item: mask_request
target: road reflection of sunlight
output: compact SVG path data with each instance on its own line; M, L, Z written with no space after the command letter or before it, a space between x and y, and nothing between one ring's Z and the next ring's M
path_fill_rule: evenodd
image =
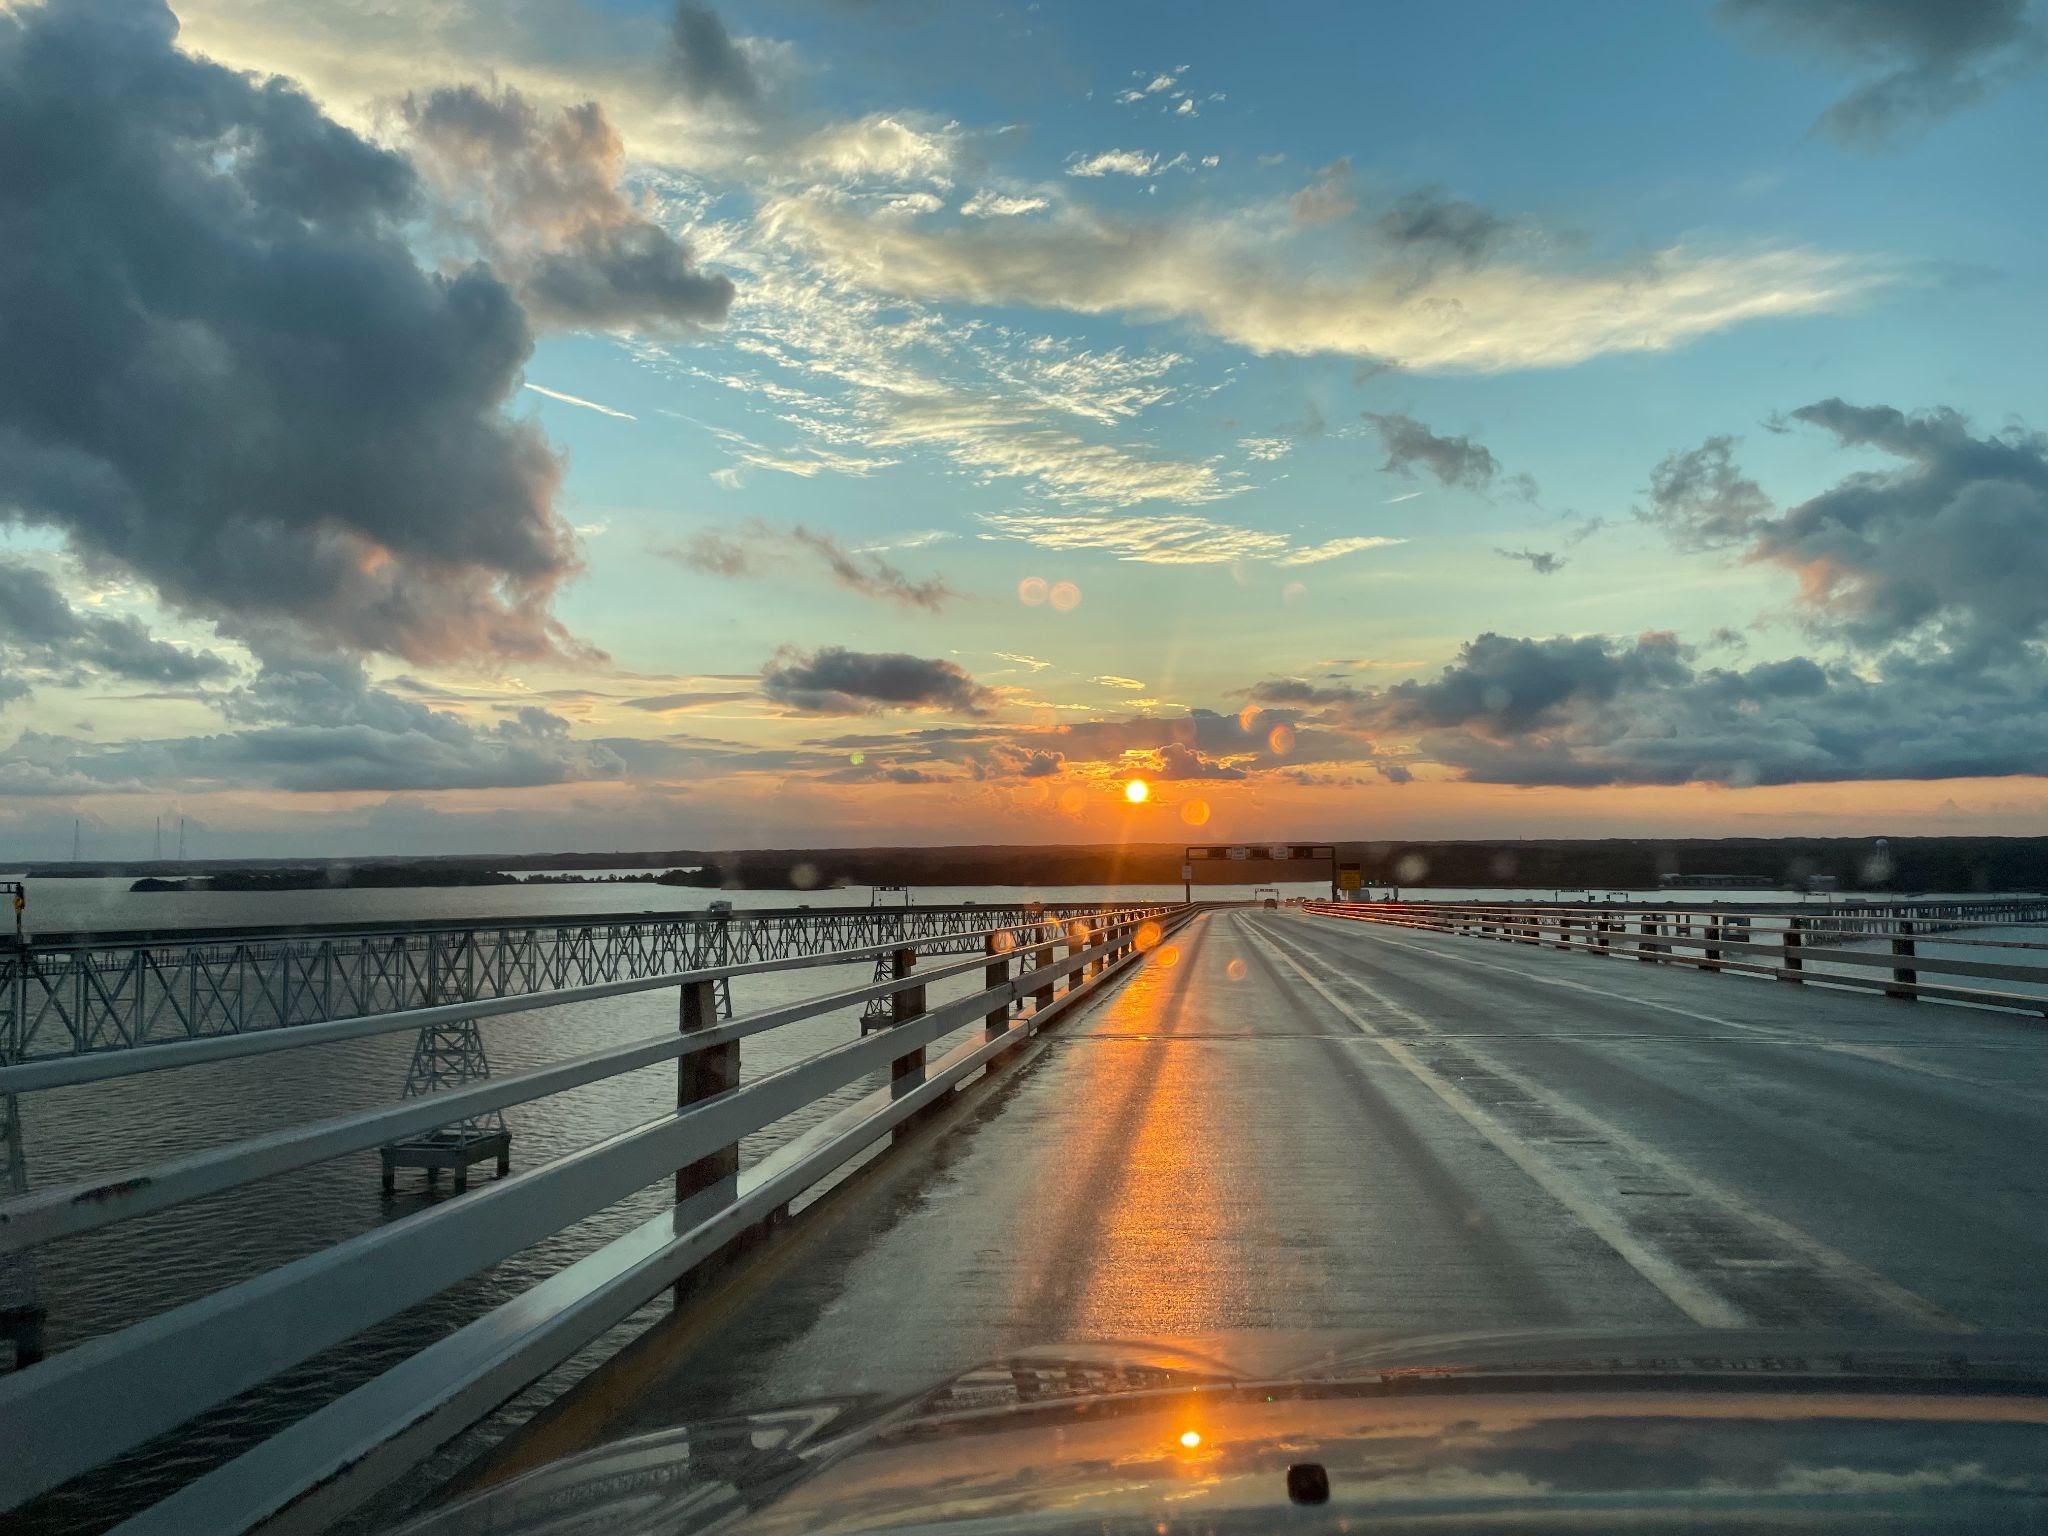
M1118 1024L1169 1038L1117 1056L1112 1071L1151 1074L1121 1159L1123 1175L1096 1216L1093 1269L1085 1276L1075 1315L1081 1337L1177 1335L1221 1327L1243 1310L1234 1302L1243 1280L1234 1273L1229 1187L1238 1166L1233 1141L1220 1122L1219 1061L1202 1043L1172 1044L1171 1036L1205 1023L1199 1014L1171 1005L1182 988L1212 989L1223 962L1210 935L1210 943L1188 942L1169 969L1163 947L1146 967L1154 984L1144 994L1145 1011Z

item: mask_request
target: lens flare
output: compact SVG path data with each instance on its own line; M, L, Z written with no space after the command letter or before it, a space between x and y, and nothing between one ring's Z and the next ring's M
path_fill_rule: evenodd
M999 930L990 937L990 951L999 954L1008 954L1016 948L1017 942L1015 935L1008 930Z
M1177 947L1169 944L1161 948L1155 958L1155 963L1166 968L1170 968L1176 965L1180 958L1180 953Z
M1133 943L1141 953L1150 951L1158 945L1163 937L1163 930L1159 922L1148 920L1140 925L1133 936Z
M1248 704L1239 712L1238 721L1241 732L1249 734L1254 730L1256 723L1263 712L1262 708L1256 704Z
M1061 792L1058 803L1059 810L1069 816L1077 816L1085 810L1087 803L1087 794L1079 786L1071 786Z
M1125 798L1132 804L1144 803L1149 797L1150 792L1148 783L1140 778L1135 778L1127 782L1124 790Z
M1268 744L1272 753L1283 756L1292 751L1296 741L1296 732L1287 724L1280 724L1273 727L1268 734Z
M1072 581L1061 581L1051 586L1048 595L1051 606L1058 611L1065 612L1073 610L1080 604L1082 597L1081 589Z
M1049 584L1043 577L1029 576L1019 581L1017 589L1019 600L1027 606L1040 606L1046 602L1049 594Z
M1187 800L1181 805L1179 814L1182 820L1190 826L1203 826L1210 818L1211 811L1207 802L1199 798Z
M1232 981L1243 980L1249 972L1245 961L1235 957L1227 963L1226 974Z

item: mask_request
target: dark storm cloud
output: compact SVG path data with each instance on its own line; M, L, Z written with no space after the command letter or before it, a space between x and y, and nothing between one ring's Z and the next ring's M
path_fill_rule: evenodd
M856 715L893 710L934 710L973 715L982 712L992 695L957 665L941 659L925 659L902 653L864 653L829 646L807 656L795 650L784 651L762 670L762 692L768 699L805 714Z
M724 320L734 292L730 280L698 270L687 247L636 210L618 186L624 163L623 142L595 101L545 114L509 86L494 93L465 84L405 98L400 110L410 132L415 161L434 183L451 213L539 322L573 328L688 329Z
M1529 549L1510 549L1496 546L1494 552L1497 556L1526 563L1535 574L1546 575L1555 573L1569 563L1554 552Z
M2045 55L2040 32L2028 23L2028 0L1721 0L1719 12L1724 19L1868 76L1816 120L1815 130L1852 149L1875 150L1894 144L1946 116L1986 98L2042 64Z
M19 697L29 689L28 672L38 681L83 682L93 675L168 685L199 683L232 675L232 665L212 653L188 651L153 637L146 626L131 616L104 615L76 610L44 573L18 562L0 560L0 674L16 685L0 691L0 697Z
M1747 542L1776 508L1755 481L1742 474L1733 458L1734 438L1725 435L1709 438L1698 448L1672 452L1654 467L1651 478L1649 509L1635 508L1636 518L1659 526L1678 548L1689 550L1717 548Z
M77 0L0 14L0 403L0 517L61 530L81 556L138 573L172 606L229 621L286 618L332 641L424 659L476 653L529 658L558 649L565 638L547 611L555 587L577 567L574 537L552 508L561 468L538 429L501 413L531 346L523 313L507 289L481 268L443 277L419 269L405 229L421 210L410 165L332 122L287 82L255 80L177 51L172 13L146 0Z
M1381 468L1413 478L1417 465L1426 470L1444 486L1484 492L1492 488L1500 474L1500 463L1489 450L1468 436L1440 435L1407 414L1363 412L1362 416L1376 428L1388 455ZM1527 475L1516 475L1503 482L1505 488L1525 499L1534 499L1537 486Z
M721 18L710 7L683 0L678 0L672 23L672 56L675 73L685 95L694 101L715 100L740 109L758 106L762 91L747 59L734 43Z
M902 606L937 613L962 596L944 577L914 578L877 553L850 550L832 535L797 524L784 532L754 518L733 531L706 530L679 547L656 547L655 552L700 573L733 579L780 578L787 575L792 558L814 562L838 585L856 593Z

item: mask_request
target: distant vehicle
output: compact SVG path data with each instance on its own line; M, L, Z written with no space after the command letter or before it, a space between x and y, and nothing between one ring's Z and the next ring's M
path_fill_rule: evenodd
M711 916L731 916L733 909L732 901L724 899L719 899L711 902L706 910Z
M1254 900L1262 900L1262 907L1267 910L1277 910L1280 904L1280 894L1276 886L1262 886L1254 889Z

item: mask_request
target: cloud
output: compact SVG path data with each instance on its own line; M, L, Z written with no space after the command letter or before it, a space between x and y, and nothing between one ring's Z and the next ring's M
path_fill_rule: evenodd
M877 553L850 551L830 534L795 525L785 532L756 519L731 532L707 530L680 548L657 548L655 552L700 572L730 578L778 577L787 574L791 558L809 558L822 565L835 583L853 592L936 614L963 595L941 576L914 579Z
M28 731L0 756L0 774L15 793L79 793L260 788L306 793L530 787L626 777L629 765L614 744L574 741L567 721L545 709L527 706L497 724L482 728L372 685L356 660L274 647L253 682L219 697L225 715L241 728L210 735L103 743Z
M1196 514L1170 513L1118 515L1016 511L976 514L976 519L999 534L1055 550L1101 550L1131 562L1167 565L1210 565L1246 559L1268 559L1285 566L1314 563L1369 549L1400 544L1405 540L1381 536L1353 536L1301 547L1285 534L1230 525Z
M156 638L133 616L82 612L72 606L46 574L14 560L0 560L0 702L27 694L33 681L72 685L99 676L172 686L198 683L233 676L233 666L212 652L186 650Z
M1328 223L1346 217L1356 210L1356 201L1352 187L1353 176L1350 158L1346 156L1317 170L1311 183L1291 196L1289 204L1297 221L1304 224Z
M1554 574L1569 563L1554 552L1525 549L1511 549L1496 547L1494 553L1501 557L1527 563L1533 572L1540 575Z
M1193 747L1179 743L1168 743L1158 749L1155 755L1156 766L1148 770L1157 778L1170 781L1193 780L1217 780L1240 781L1248 777L1244 769L1215 761Z
M1430 187L1415 190L1399 198L1372 222L1375 232L1393 246L1474 264L1496 251L1516 228L1512 222L1472 202L1451 197L1440 188Z
M1800 656L1737 668L1701 667L1674 635L1653 632L1628 641L1599 636L1532 638L1481 634L1437 678L1380 688L1319 688L1281 679L1252 691L1303 707L1305 721L1322 729L1412 735L1415 754L1476 782L1570 786L1707 782L1734 785L2008 775L2037 771L2048 746L2048 681L2037 664L1969 670L1894 654L1870 674Z
M1226 483L1208 463L1148 458L1113 445L1091 442L1047 421L1044 411L1024 403L963 395L893 396L865 432L865 443L878 448L931 447L986 477L1027 479L1052 498L1115 508L1157 499L1182 504L1211 502L1235 495L1241 487Z
M1137 321L1178 320L1259 354L1344 355L1421 371L1485 372L1576 364L1606 354L1665 350L1757 318L1837 310L1859 299L1880 280L1876 270L1840 256L1798 248L1715 251L1681 245L1605 263L1561 260L1533 236L1518 243L1516 259L1450 260L1444 240L1407 240L1366 228L1329 250L1298 248L1261 216L1187 215L1147 222L1074 203L1025 226L879 224L827 196L806 194L767 199L760 227L842 281L901 298L1113 314Z
M2046 56L2040 32L2028 23L2028 0L1720 0L1719 15L1726 21L1858 72L1873 71L1815 121L1814 130L1849 148L1869 152L1895 146L1943 118L1986 99L2040 66Z
M1493 487L1501 467L1491 451L1467 436L1442 436L1407 414L1364 412L1363 417L1377 429L1388 456L1381 469L1412 477L1418 464L1444 486L1484 492ZM1517 475L1503 482L1516 494L1532 500L1536 492L1534 481L1525 475Z
M925 659L901 653L862 653L832 645L808 655L792 649L781 652L762 671L762 693L771 700L803 714L856 715L902 710L980 714L993 696L956 664L940 659Z
M672 21L673 64L677 80L685 96L696 101L710 100L746 110L759 106L761 87L745 54L734 44L721 18L711 8L684 0L677 0Z
M1700 447L1668 454L1652 471L1649 509L1635 508L1635 517L1659 526L1678 548L1702 551L1746 542L1776 509L1755 481L1742 474L1733 459L1734 438L1725 435L1708 438Z
M650 713L666 715L757 699L760 695L750 691L689 691L625 699L625 707Z
M1041 196L1007 195L983 188L961 205L960 212L967 217L996 218L1017 217L1044 210L1049 206L1049 200Z
M614 418L632 421L639 419L634 414L574 395L563 392L526 380L521 387L527 390L557 401L573 405Z
M1124 149L1113 149L1086 156L1077 154L1068 160L1067 174L1074 177L1095 178L1111 175L1142 177L1152 175L1159 166L1159 158L1148 152Z
M2048 528L2048 436L2016 427L1992 436L1975 436L1962 414L1942 407L1910 416L1891 407L1859 407L1831 398L1792 412L1792 419L1828 430L1845 447L1874 449L1901 462L1891 470L1858 472L1756 529L1748 558L1796 571L1805 605L1833 634L1873 648L1917 638L1935 640L1962 656L2001 657L2048 636Z
M464 84L406 97L398 109L409 130L414 161L438 189L456 223L475 240L498 274L511 282L529 313L544 323L572 328L693 329L725 319L734 288L727 277L702 273L683 244L632 207L618 186L624 163L624 143L595 101L547 115L509 85L494 92Z
M407 239L422 202L409 163L332 122L286 83L256 81L175 49L177 21L160 5L83 3L0 13L0 99L8 103L7 261L0 262L0 326L8 335L9 366L0 372L0 517L58 530L84 558L134 571L171 607L235 623L284 618L334 642L426 660L466 655L533 658L562 650L567 638L548 610L553 592L578 566L574 536L553 508L561 467L538 428L503 414L532 342L511 292L480 267L442 276L420 270Z
M995 740L981 747L950 752L941 747L941 754L954 756L966 761L974 779L1009 778L1037 779L1058 776L1066 767L1066 757L1062 752L1022 747Z

